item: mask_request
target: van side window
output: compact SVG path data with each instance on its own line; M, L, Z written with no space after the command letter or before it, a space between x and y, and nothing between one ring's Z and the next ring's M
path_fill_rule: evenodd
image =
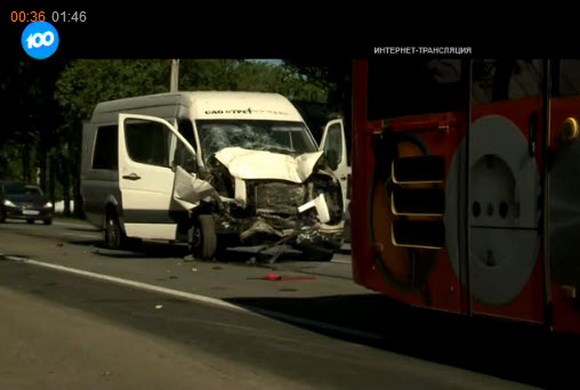
M92 167L94 169L106 169L115 170L118 166L118 129L116 125L110 125L108 126L102 126L97 129L97 133L95 147L93 156Z
M125 125L125 140L127 149L129 156L133 161L145 164L161 166L166 167L170 167L170 156L174 153L177 138L166 126L161 123L148 121L140 121L130 120Z

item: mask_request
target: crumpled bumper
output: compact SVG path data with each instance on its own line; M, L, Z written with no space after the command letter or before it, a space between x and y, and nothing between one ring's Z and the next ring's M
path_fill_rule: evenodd
M256 216L251 222L247 222L246 228L239 233L240 242L245 243L255 241L275 243L281 241L298 248L311 247L319 247L334 251L340 248L343 242L344 222L342 221L336 225L332 225L321 223L316 223L311 225L307 225L294 221L282 220L278 218L269 220L261 216Z

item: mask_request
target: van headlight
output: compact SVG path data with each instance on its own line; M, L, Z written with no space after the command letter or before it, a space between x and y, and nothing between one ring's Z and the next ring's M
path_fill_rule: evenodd
M51 208L53 207L53 203L49 201L50 202L45 203L43 207L46 208Z
M3 202L4 207L5 206L12 207L16 207L14 203L11 201L7 199L6 198Z

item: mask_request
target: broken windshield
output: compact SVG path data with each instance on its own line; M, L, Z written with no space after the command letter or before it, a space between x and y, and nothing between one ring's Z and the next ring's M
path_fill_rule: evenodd
M206 161L214 153L226 147L240 147L249 149L296 155L311 152L316 152L317 148L307 129L302 122L256 120L197 120L196 124L201 144L202 152Z

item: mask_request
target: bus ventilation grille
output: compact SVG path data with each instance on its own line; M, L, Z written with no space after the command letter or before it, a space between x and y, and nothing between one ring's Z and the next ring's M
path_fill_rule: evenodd
M445 231L442 219L445 208L445 194L443 185L445 174L444 156L429 156L403 157L393 161L391 168L393 186L391 194L390 205L393 216L392 229L392 241L395 246L430 249L442 249L445 242Z

